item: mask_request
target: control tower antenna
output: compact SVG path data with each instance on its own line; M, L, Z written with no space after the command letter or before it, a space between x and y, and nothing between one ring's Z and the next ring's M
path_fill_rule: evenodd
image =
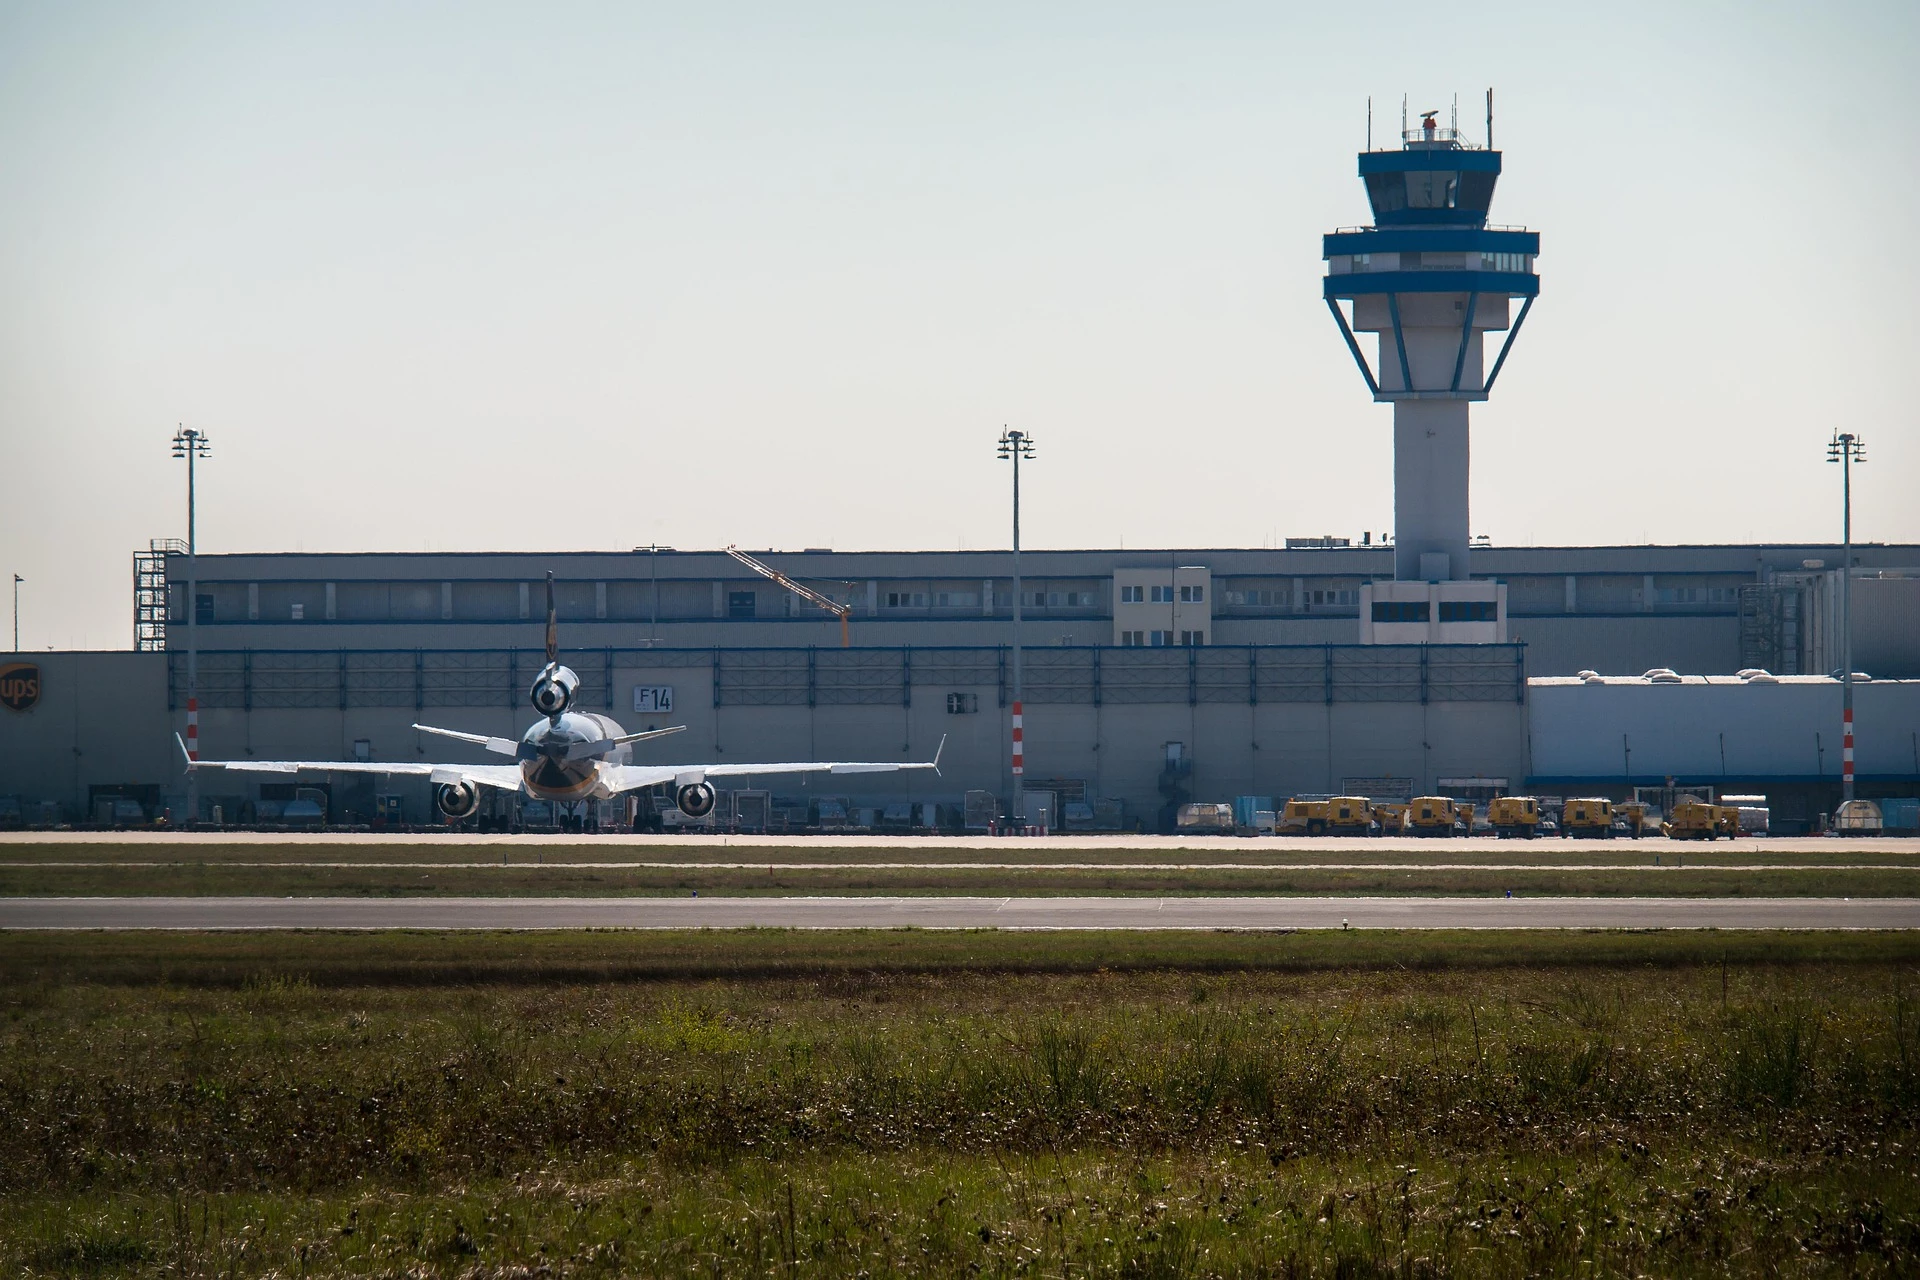
M1493 113L1493 92L1490 86L1486 91L1486 148L1491 151L1494 146L1492 129Z
M1371 205L1374 226L1323 236L1323 256L1329 266L1322 293L1375 401L1393 405L1395 449L1395 579L1402 584L1464 582L1470 578L1468 516L1469 405L1487 398L1540 287L1534 268L1540 237L1533 231L1488 229L1488 211L1502 167L1501 152L1468 148L1458 131L1456 99L1453 128L1438 126L1438 111L1421 111L1418 126L1403 129L1400 148L1362 154L1357 165ZM1485 610L1436 608L1414 616L1493 622ZM1505 331L1505 339L1487 370L1486 335ZM1363 353L1355 333L1377 335L1375 351ZM1434 641L1494 639L1450 632ZM1390 609L1382 617L1408 622Z
M1372 100L1370 95L1367 100L1366 129L1366 150L1372 152Z

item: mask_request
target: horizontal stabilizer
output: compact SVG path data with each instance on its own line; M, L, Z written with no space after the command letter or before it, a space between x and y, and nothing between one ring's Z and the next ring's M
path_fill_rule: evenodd
M417 731L453 739L480 746L490 752L512 757L519 754L520 745L518 741L485 735L452 730L415 723L411 727Z

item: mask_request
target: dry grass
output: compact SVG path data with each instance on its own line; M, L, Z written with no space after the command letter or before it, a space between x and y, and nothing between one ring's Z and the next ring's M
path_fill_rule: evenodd
M1910 1274L1920 1263L1920 1189L1912 1156L1920 1077L1915 944L1904 935L1068 936L698 934L694 935L157 937L13 935L0 948L0 1267L46 1275L1225 1274Z

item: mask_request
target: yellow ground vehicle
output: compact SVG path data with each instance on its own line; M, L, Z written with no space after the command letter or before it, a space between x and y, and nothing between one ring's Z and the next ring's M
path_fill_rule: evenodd
M1301 833L1318 836L1326 833L1330 814L1330 800L1301 800L1289 799L1276 822L1276 833Z
M1327 807L1326 828L1330 833L1350 835L1367 835L1371 833L1374 817L1370 801L1363 797L1336 797L1326 802Z
M1372 802L1372 808L1375 820L1379 825L1381 835L1396 835L1405 833L1407 825L1407 815L1410 807L1407 803L1397 802Z
M1560 827L1563 838L1577 835L1611 838L1614 813L1612 802L1598 798L1568 799L1564 805Z
M1638 839L1646 832L1647 826L1648 807L1643 801L1624 801L1615 805L1615 822L1632 838Z
M1471 837L1475 832L1477 808L1471 801L1455 801L1456 820L1459 827L1459 834Z
M1453 836L1456 832L1457 810L1455 801L1447 797L1426 796L1414 798L1409 805L1406 817L1406 828L1410 834L1426 836Z
M1719 807L1690 799L1677 802L1661 826L1662 834L1674 839L1694 839L1713 840L1719 832Z
M1714 806L1716 813L1716 834L1722 835L1731 840L1738 838L1741 828L1739 807L1721 804Z
M1541 813L1538 801L1533 797L1504 796L1495 798L1488 804L1488 823L1498 838L1534 838L1538 836Z

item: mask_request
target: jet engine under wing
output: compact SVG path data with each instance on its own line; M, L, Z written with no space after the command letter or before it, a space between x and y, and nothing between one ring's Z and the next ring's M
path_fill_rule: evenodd
M679 765L628 765L608 768L608 783L615 792L629 791L694 777L704 778L800 773L861 774L916 770L938 770L939 758L945 742L944 736L933 760L921 762L808 762L699 764Z

